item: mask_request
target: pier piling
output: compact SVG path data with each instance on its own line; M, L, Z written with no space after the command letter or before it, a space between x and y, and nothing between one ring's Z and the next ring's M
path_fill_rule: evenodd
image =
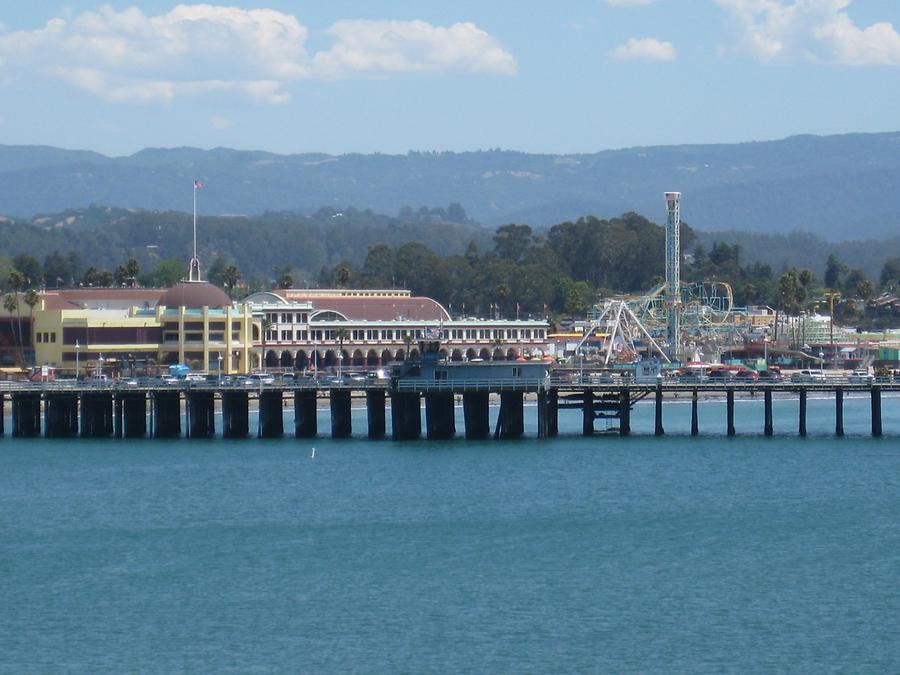
M735 402L734 395L734 389L730 387L726 391L727 428L727 436L732 437L736 435L736 431L734 421L734 406Z
M368 390L366 393L367 417L367 437L372 440L376 440L384 438L386 433L386 415L385 402L386 398L384 390Z
M186 394L186 405L188 438L210 438L215 435L214 396L213 391L191 391Z
M631 431L630 422L630 417L631 407L630 392L628 388L624 388L620 393L619 422L619 430L620 436L629 436Z
M546 410L547 416L547 437L557 437L559 432L558 419L558 409L559 393L557 388L552 388L547 391L547 406Z
M258 438L281 438L284 432L283 419L283 395L281 390L260 390L258 397L259 416L258 421Z
M249 397L246 391L223 391L221 396L222 416L222 438L246 438L249 433Z
M147 398L145 392L130 392L119 395L118 399L121 403L122 407L122 434L124 438L134 439L135 438L144 438L147 434Z
M400 441L418 439L421 435L421 409L420 394L416 392L395 392L391 393L392 438Z
M294 394L295 437L300 438L314 438L317 434L317 393L315 390L309 391L296 390Z
M351 391L348 389L331 389L330 394L331 428L332 438L342 439L350 437L352 433L351 406Z
M839 437L844 436L843 409L843 389L839 386L835 391L835 435Z
M872 437L880 437L882 434L882 421L881 398L881 387L875 384L871 389L871 415Z
M41 429L41 397L39 393L24 392L12 394L12 420L14 437L36 437L40 435Z
M587 436L593 435L594 431L594 425L595 415L593 390L586 388L582 391L583 411L583 418L582 435Z
M500 396L501 402L495 438L506 440L521 438L524 433L524 398L522 392L502 392Z
M430 440L447 440L455 437L455 421L454 398L452 392L437 392L425 394L426 428L426 437Z
M692 390L691 408L691 436L698 436L699 434L698 400L698 390L696 389Z
M481 440L489 438L490 434L489 407L489 394L485 392L465 392L463 396L463 401L465 428L465 438L469 440Z
M772 393L770 389L766 389L764 392L764 435L768 437L772 436L774 432L773 425L773 406Z
M662 383L658 381L655 393L655 435L660 436L664 435L663 420L663 396Z
M102 438L112 436L114 431L113 424L113 398L111 393L92 393L82 393L81 402L81 436L87 438Z
M176 391L158 391L153 394L151 415L152 427L152 437L157 438L178 438L181 434L180 393Z
M74 393L55 393L46 395L44 403L44 428L45 436L49 438L72 438L78 436L78 396Z
M802 388L799 393L799 435L804 438L807 434L807 426L806 422L807 414L807 392L806 388Z

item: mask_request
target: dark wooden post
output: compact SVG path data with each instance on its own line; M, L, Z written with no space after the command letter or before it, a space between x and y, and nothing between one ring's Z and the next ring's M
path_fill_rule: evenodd
M804 438L807 434L806 418L807 406L807 391L806 387L800 388L799 401L799 435Z
M835 435L839 437L844 437L843 410L843 389L839 387L835 391Z
M734 422L734 390L732 387L728 387L726 391L727 424L727 435L730 437L736 435L736 432Z
M662 409L663 403L662 379L657 382L655 396L655 435L660 436L664 434Z

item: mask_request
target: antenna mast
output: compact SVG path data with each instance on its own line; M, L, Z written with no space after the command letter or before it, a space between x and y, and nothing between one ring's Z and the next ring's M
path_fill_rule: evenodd
M202 188L203 184L198 180L194 180L193 187L193 242L192 257L190 261L189 276L189 281L196 282L201 281L200 272L200 264L197 251L197 191Z

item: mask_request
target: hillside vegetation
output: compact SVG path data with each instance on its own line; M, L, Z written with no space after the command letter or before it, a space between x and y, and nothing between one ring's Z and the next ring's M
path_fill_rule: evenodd
M664 190L682 190L684 215L697 229L776 233L802 229L830 241L891 237L900 225L900 212L894 205L895 186L900 184L900 132L822 137L802 136L776 141L721 145L647 147L569 155L539 155L499 150L459 153L411 152L405 155L331 155L311 153L290 155L223 149L146 149L128 157L110 158L95 153L39 147L0 146L0 213L20 217L95 204L151 210L188 210L192 180L199 177L206 183L200 202L204 214L262 214L268 211L290 211L312 215L323 205L396 214L405 206L462 203L472 220L491 227L512 222L544 227L590 214L608 218L631 210L662 218Z

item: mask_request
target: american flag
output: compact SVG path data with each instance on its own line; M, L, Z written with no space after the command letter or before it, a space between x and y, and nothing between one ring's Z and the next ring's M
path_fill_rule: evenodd
M203 188L204 186L202 182L198 180L194 180L194 188L195 190Z

